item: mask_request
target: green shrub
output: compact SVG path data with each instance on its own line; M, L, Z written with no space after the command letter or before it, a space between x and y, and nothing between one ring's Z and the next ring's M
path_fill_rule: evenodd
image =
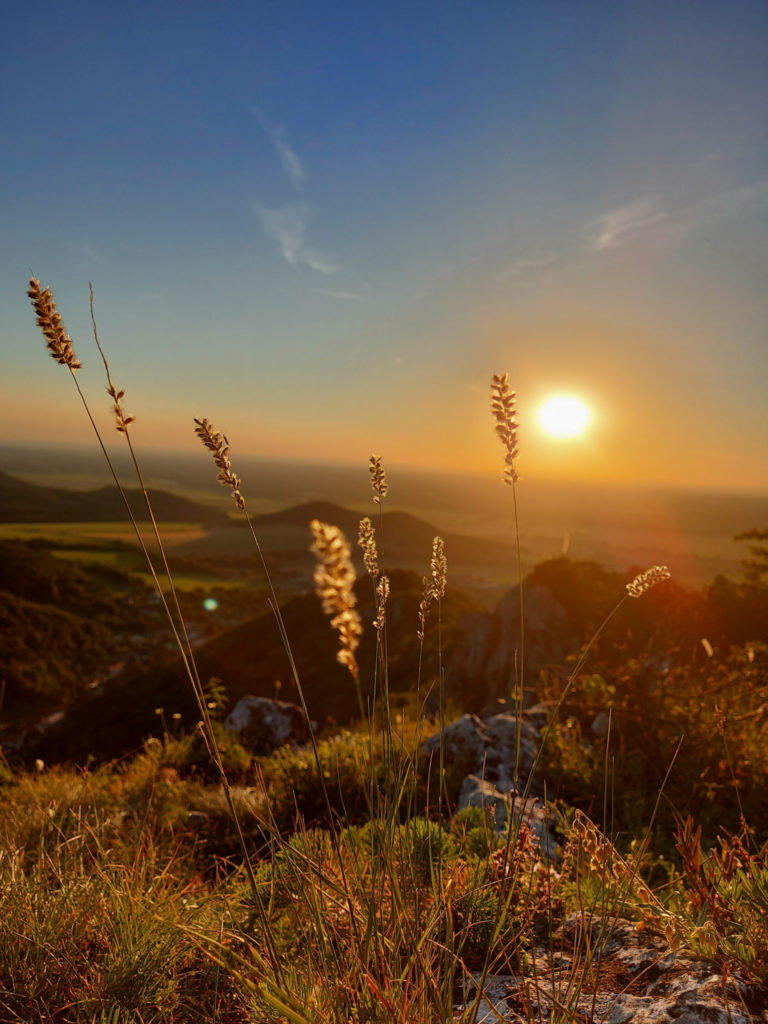
M298 815L307 826L318 824L328 825L328 814L323 788L324 782L333 814L344 824L364 823L368 818L369 804L372 791L377 791L385 779L385 767L381 759L382 749L380 740L374 740L374 761L371 765L368 738L360 734L346 732L316 744L322 775L321 780L312 748L280 748L268 757L259 760L260 771L265 781L272 815L279 832L292 832Z

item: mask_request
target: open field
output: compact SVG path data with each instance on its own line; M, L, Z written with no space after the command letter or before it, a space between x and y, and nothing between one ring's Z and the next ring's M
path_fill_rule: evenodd
M134 531L130 526L122 527L114 522L94 523L0 523L0 540L13 540L43 543L56 557L85 566L97 565L132 575L151 588L154 584ZM187 591L219 587L231 589L248 585L248 580L234 579L233 575L201 570L186 572L181 567L175 574L175 583L180 590ZM164 545L169 552L180 546L201 540L207 536L206 530L187 523L165 522L158 524ZM138 523L142 538L149 551L156 548L154 533L150 523Z
M129 523L124 528L114 522L91 523L0 523L0 540L22 540L26 541L42 539L56 543L66 544L77 540L89 540L118 541L129 544L138 544L135 533ZM164 543L169 547L205 536L206 531L186 523L175 523L163 522L158 525L163 537ZM137 524L145 543L153 543L154 535L151 524L146 522Z

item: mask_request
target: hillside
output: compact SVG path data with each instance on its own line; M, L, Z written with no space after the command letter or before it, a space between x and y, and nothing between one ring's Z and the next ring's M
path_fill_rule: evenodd
M32 721L84 693L94 676L106 672L109 665L129 656L135 657L150 641L150 623L157 616L147 605L147 590L130 576L95 564L81 567L58 559L49 552L19 542L0 542L0 679L4 688L2 712L3 724Z
M155 708L163 706L167 719L177 712L186 726L193 728L198 716L190 686L178 657L165 657L149 668L124 674L107 685L102 694L89 693L75 703L62 727L51 732L40 751L47 760L73 759L81 762L92 754L99 758L112 758L140 745L142 739L160 728ZM299 700L272 612L267 611L227 630L197 648L195 656L201 680L219 679L224 684L230 705L245 694L272 697L278 693L283 700ZM308 594L284 602L283 615L310 713L323 726L329 721L347 722L357 713L354 687L348 673L336 660L337 638L315 594ZM415 574L396 571L392 575L392 597L389 608L389 684L392 692L413 690L418 675L419 647L416 634L422 582ZM477 612L476 604L460 592L448 590L442 609L443 655L450 657L456 624L469 613ZM365 693L369 693L374 679L375 630L366 627L358 654ZM437 664L436 628L431 620L424 647L422 679L425 693L434 678ZM375 617L370 581L363 578L356 585L361 616L367 624Z
M84 491L48 487L30 483L0 471L0 523L99 522L111 521L124 522L127 518L124 503L117 488L113 486ZM229 521L227 515L219 510L164 491L153 489L150 494L156 518L161 521L199 523L214 527L225 527ZM143 522L148 518L142 493L137 489L126 489L126 497L136 519Z
M297 504L273 513L253 517L254 526L262 548L276 558L272 565L293 569L309 579L312 568L310 522L315 518L337 525L346 536L358 565L362 570L362 561L357 542L359 521L367 513L375 525L378 546L385 566L410 570L422 574L428 569L433 537L439 535L444 539L451 578L465 587L470 577L502 574L509 582L517 572L513 545L443 530L434 524L402 511L384 512L380 518L375 507L365 514L321 499ZM253 551L243 531L213 529L207 536L179 545L175 550L176 556L194 559L236 559L239 563Z
M514 553L512 545L500 544L496 541L487 541L480 537L444 531L441 527L403 511L387 511L380 517L373 508L368 515L374 524L382 546L398 565L397 559L405 554L426 558L431 550L432 539L438 534L443 538L451 558L466 563L498 562L500 558L513 559ZM345 533L350 542L356 542L361 513L329 502L315 501L302 503L274 513L257 517L255 523L261 527L284 526L298 526L307 534L309 523L314 517L339 526Z

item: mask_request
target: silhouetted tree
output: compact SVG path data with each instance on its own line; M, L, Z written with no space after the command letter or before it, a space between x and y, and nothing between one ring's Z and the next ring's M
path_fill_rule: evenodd
M768 546L761 544L749 544L749 550L751 557L742 561L746 580L751 583L762 584L764 578L768 573ZM752 529L736 536L735 541L745 541L749 540L768 541L768 530Z

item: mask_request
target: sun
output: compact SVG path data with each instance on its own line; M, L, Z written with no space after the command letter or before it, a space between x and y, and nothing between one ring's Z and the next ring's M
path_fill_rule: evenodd
M552 396L545 400L538 410L538 423L542 430L552 438L561 439L567 439L582 436L591 418L591 414L587 405L580 399L572 395L561 394Z

